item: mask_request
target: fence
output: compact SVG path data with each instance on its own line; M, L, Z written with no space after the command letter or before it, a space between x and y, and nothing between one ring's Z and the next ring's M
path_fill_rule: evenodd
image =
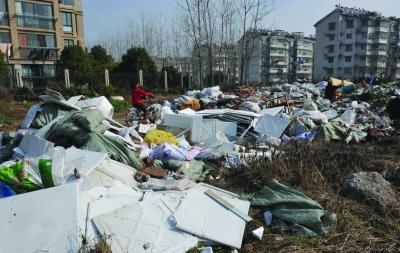
M19 72L10 71L11 74L0 76L0 88L8 90L10 94L21 88L26 88L39 91L49 88L56 90L62 91L66 89L75 88L83 86L87 87L91 90L96 91L101 95L105 87L109 85L115 87L117 95L128 95L136 84L141 83L145 89L151 90L157 93L176 92L181 92L190 88L196 88L190 85L188 76L175 75L169 76L167 72L146 73L142 71L135 73L117 73L106 70L97 71L89 73L72 72L66 70L62 71L58 71L57 75L52 76L40 75L23 75Z

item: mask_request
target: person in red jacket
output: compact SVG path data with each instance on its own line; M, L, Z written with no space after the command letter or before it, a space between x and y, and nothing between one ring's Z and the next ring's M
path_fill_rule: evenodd
M154 98L155 96L153 93L144 91L140 86L138 83L131 94L132 99L132 103L133 107L134 107L141 111L145 111L144 101L143 99L147 97L149 97Z

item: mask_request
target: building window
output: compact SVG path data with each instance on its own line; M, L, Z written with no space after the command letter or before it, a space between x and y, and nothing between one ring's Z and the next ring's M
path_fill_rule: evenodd
M352 20L347 20L346 23L346 28L349 29L353 29L354 27L354 21Z
M332 75L334 71L333 68L329 68L325 70L327 71L326 72L328 76Z
M52 6L48 5L24 2L15 2L16 9L17 25L20 27L29 27L45 29L54 29L54 22Z
M22 65L22 76L25 77L54 77L56 74L56 65Z
M75 1L73 0L59 0L60 4L62 5L71 6L75 6Z
M332 35L329 35L329 40L332 41L335 39L335 35L334 34L330 34Z
M336 26L335 22L330 23L328 24L329 28L329 31L335 30Z
M63 13L63 31L66 32L73 32L72 21L72 13Z
M345 56L345 62L351 62L352 60L352 56Z
M10 36L9 32L0 32L0 43L11 43Z
M346 36L347 39L352 39L352 37L353 37L351 33L347 33Z
M73 46L74 46L74 40L70 39L64 39L64 47Z
M0 25L3 25L8 26L9 24L8 13L6 0L0 0Z
M326 48L328 49L328 53L333 53L334 51L334 45L330 45Z
M362 50L366 50L367 44L361 44L361 48Z
M352 72L352 68L350 67L346 67L348 68L344 68L344 73L347 74L351 74Z
M353 45L351 44L346 44L345 51L348 52L352 52L353 50Z
M328 57L328 63L333 63L334 61L334 57Z

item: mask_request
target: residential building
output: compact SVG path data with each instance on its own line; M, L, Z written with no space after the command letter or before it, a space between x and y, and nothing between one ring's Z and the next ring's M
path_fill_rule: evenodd
M366 75L378 75L385 78L400 79L400 50L399 29L400 19L392 17L384 17L379 13L360 9L337 6L334 10L315 24L316 32L316 40L314 70L314 78L318 81L332 76L345 79L356 79L364 77Z
M232 44L228 45L228 44L221 45L213 44L211 50L212 55L211 60L209 54L209 46L203 45L199 48L194 47L192 54L193 78L193 82L198 85L202 83L204 86L215 85L230 84L228 85L234 84L237 80L238 69L237 68L237 49L236 45ZM210 75L210 69L213 73L213 76Z
M7 56L8 61L19 85L28 79L52 77L56 75L56 68L55 64L59 58L60 53L65 46L76 45L84 46L83 16L81 0L0 0L0 48ZM33 82L27 81L28 86Z
M276 82L291 82L299 80L312 80L313 63L314 37L305 37L303 33L299 32L294 33L290 33L280 30L257 30L248 32L247 37L249 40L247 50L240 55L239 58L243 55L243 69L244 73L243 78L245 82L254 84ZM240 45L242 40L237 43Z

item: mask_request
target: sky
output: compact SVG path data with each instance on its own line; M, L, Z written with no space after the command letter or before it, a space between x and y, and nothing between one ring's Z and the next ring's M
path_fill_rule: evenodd
M368 10L381 12L384 16L396 16L400 17L400 0L276 0L276 5L274 10L265 21L264 28L269 28L286 30L290 32L304 32L307 36L315 33L314 24L334 9L335 4L340 4L347 7L352 7L363 8ZM161 12L164 18L179 15L177 2L184 0L87 0L83 0L85 32L86 41L91 42L97 39L104 30L109 30L125 24L132 20L140 17L142 13L156 17Z

